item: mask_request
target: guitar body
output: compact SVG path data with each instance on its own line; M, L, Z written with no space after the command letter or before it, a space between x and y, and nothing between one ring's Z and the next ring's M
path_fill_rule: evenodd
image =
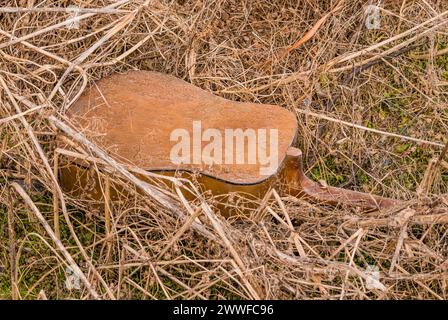
M294 196L299 196L326 203L355 205L367 209L378 209L394 205L395 201L362 193L318 185L303 174L301 163L301 151L293 147L297 133L297 120L293 113L279 106L231 101L214 95L175 77L154 72L142 71L132 71L125 74L116 74L96 82L72 105L67 114L74 126L118 161L137 166L145 170L170 175L178 175L197 181L203 190L218 196L225 196L235 192L257 198L261 197L272 187ZM88 189L95 199L101 196L100 187L92 187L85 166L72 164L61 171L61 183L66 190L84 192Z

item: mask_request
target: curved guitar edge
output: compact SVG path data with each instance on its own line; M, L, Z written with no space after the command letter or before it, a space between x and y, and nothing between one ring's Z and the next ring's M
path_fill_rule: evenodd
M347 205L353 207L358 207L364 210L378 210L387 209L399 205L401 201L393 199L340 188L327 186L323 186L318 183L311 180L304 174L302 164L302 153L300 149L291 146L287 151L285 162L285 178L288 185L290 194L301 198L305 198L311 201L335 205Z

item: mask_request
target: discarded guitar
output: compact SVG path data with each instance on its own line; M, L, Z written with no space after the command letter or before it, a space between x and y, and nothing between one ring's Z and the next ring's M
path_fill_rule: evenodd
M297 131L297 121L294 114L279 106L231 101L214 95L182 80L155 72L133 71L125 74L116 74L98 81L79 98L67 113L72 122L93 141L106 150L117 160L134 164L146 170L170 174L181 172L186 176L193 173L204 190L209 190L215 195L222 195L231 192L241 192L259 197L273 187L285 193L318 202L356 206L366 210L387 208L399 202L394 200L364 193L320 185L306 177L302 169L302 152L294 147ZM78 166L61 172L62 185L70 191L78 187L76 176L82 168Z

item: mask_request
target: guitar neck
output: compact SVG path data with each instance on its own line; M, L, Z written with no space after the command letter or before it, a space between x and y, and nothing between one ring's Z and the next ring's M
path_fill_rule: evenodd
M400 201L392 199L361 192L353 191L336 187L324 186L311 180L304 174L302 164L302 151L291 146L287 151L287 155L285 161L284 179L286 182L289 195L305 198L311 201L335 205L346 205L352 207L358 207L364 210L381 210L390 208L401 203Z

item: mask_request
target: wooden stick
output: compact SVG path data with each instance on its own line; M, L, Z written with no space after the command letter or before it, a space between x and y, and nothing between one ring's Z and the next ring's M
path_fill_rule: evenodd
M417 188L416 192L418 196L426 195L431 189L436 177L438 172L437 165L439 163L436 158L431 158L433 159L430 159L427 167L424 174L423 178Z
M83 15L82 15L68 19L64 21L36 31L16 39L6 42L0 44L0 49L2 49L23 41L27 40L42 34L67 26L67 24L94 16L97 13L88 13ZM117 7L130 1L128 0L122 0L107 6L103 9L109 9Z
M58 239L60 239L60 227L59 202L59 198L57 190L53 190L53 218L54 228L55 234ZM58 153L55 152L54 154L53 173L55 177L56 180L58 180L59 162L59 158Z
M346 240L332 253L330 257L325 260L331 261L342 249L343 249L352 241L359 236L359 235L364 233L364 229L360 228Z
M326 120L337 123L362 130L388 136L406 140L412 141L417 143L430 145L440 147L444 147L445 145L441 143L427 140L420 139L408 136L401 135L380 130L366 127L364 126L330 117L323 114L313 112L308 110L304 110L296 108L295 110L300 113L318 118Z
M409 223L411 225L420 225L443 224L448 224L448 212L444 213L436 214L416 215L410 218ZM388 218L383 218L361 219L363 220L353 219L348 221L349 224L358 224L362 227L381 227L393 225L394 221L393 216Z
M18 114L13 115L8 117L2 118L0 120L0 124L5 124L5 123L21 117L28 114L39 110L43 108L43 106L36 106L36 107L29 109Z
M13 199L10 192L8 192L8 201L9 199L8 208L8 212L7 216L8 220L9 244L9 256L10 264L11 286L11 292L12 300L18 300L18 288L17 281L16 258L16 252L15 239L14 224Z
M20 7L0 7L0 13L18 13L41 12L51 12L74 13L83 13L106 14L112 14L127 13L130 11L125 10L109 8L93 8L69 7L65 8L61 7L45 7L41 8L35 7L30 8Z
M411 58L418 59L430 59L430 58L439 56L444 55L448 53L448 48L444 48L444 49L434 52L434 54L433 54L429 52L422 54L413 54L412 53Z
M175 234L170 241L165 247L158 255L157 260L161 259L173 244L178 241L178 240L185 232L191 225L200 214L202 212L200 208L199 208L190 216L189 216L187 220L182 226Z
M392 274L395 267L398 262L399 255L404 243L404 240L407 236L408 221L401 227L400 231L399 236L395 250L394 255L391 261L391 263L388 274L390 275Z
M105 180L105 192L104 196L105 208L105 227L106 237L109 241L110 239L111 228L110 213L110 186L110 179L106 175Z

